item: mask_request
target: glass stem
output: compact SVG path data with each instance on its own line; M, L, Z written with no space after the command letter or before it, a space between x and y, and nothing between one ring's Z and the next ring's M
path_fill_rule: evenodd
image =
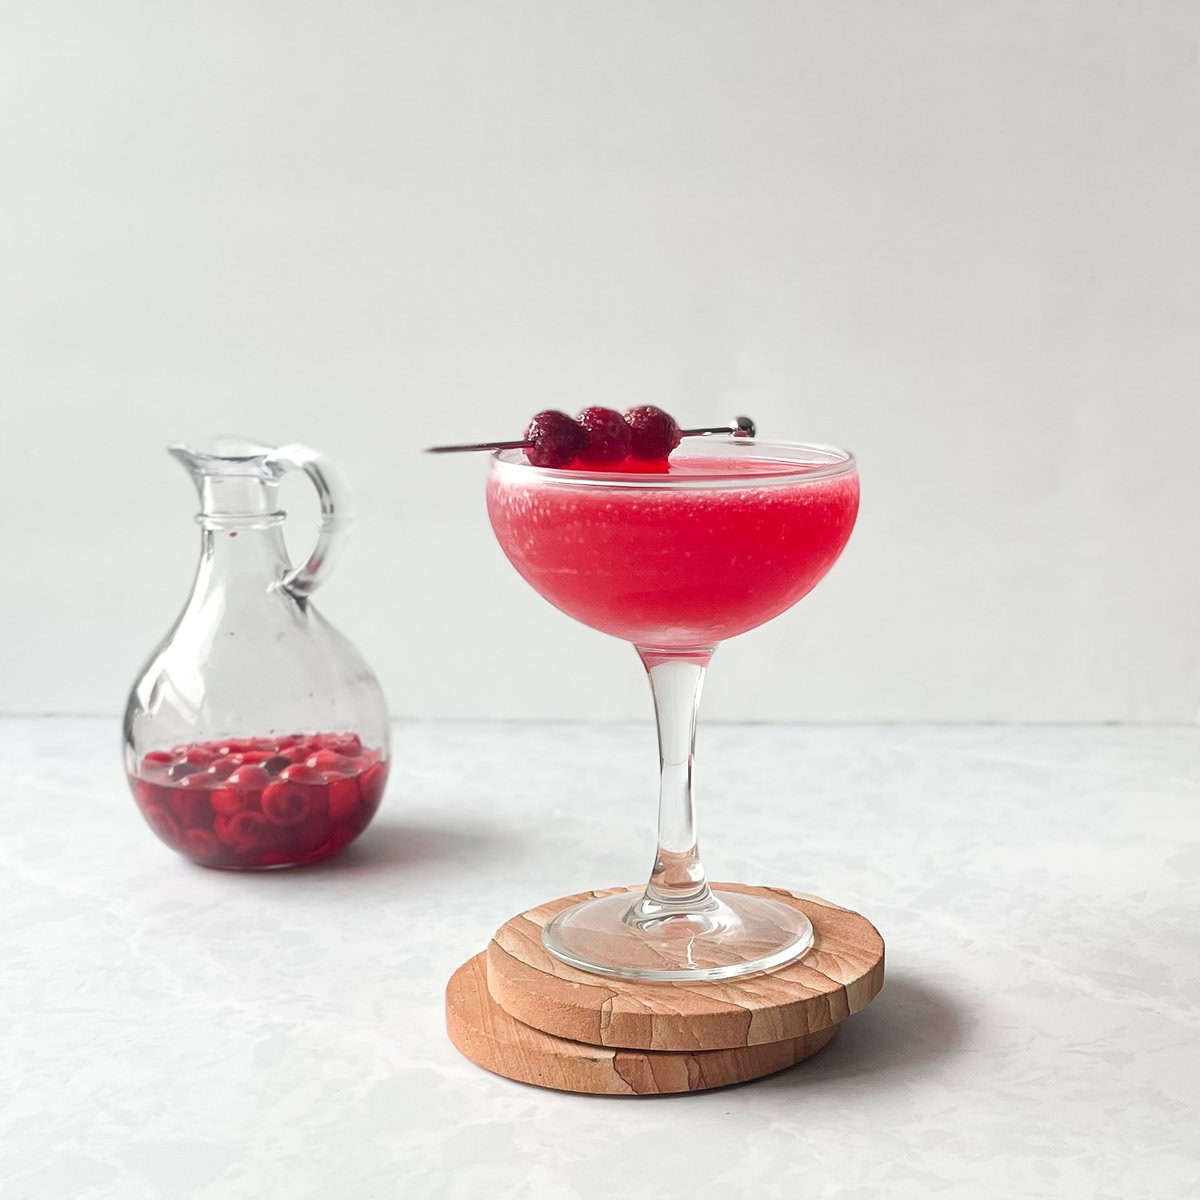
M719 906L708 886L698 848L693 788L695 728L704 675L714 649L683 653L636 647L648 675L654 699L661 770L657 849L653 869L643 896L626 914L626 923L640 926L678 914L709 912Z

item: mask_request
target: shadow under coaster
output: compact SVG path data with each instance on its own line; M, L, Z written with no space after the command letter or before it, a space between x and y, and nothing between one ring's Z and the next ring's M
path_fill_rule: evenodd
M541 944L541 927L564 908L596 895L639 891L638 887L580 894L556 900L512 918L497 931L486 952L471 959L454 973L446 989L447 1030L453 1044L475 1064L509 1078L554 1089L599 1094L660 1094L695 1091L759 1078L787 1068L818 1052L832 1040L842 1019L866 1007L882 988L884 947L880 935L863 916L820 899L776 889L719 883L721 889L768 896L801 909L815 926L814 946L804 957L772 972L721 981L645 983L603 977L573 968L550 955Z

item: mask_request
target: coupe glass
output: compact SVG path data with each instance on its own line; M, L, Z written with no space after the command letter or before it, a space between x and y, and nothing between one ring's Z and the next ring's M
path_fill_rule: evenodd
M812 926L801 912L771 899L710 888L697 846L693 783L695 724L705 670L718 643L777 617L812 589L838 558L854 525L860 493L853 455L831 447L734 437L686 439L671 456L669 468L626 470L566 470L531 467L520 450L499 451L492 458L487 497L490 520L500 545L518 572L550 603L592 628L633 643L648 674L655 704L661 769L657 852L648 885L635 901L626 893L595 898L566 909L543 928L543 943L551 953L572 966L603 975L650 981L723 979L776 968L804 954L813 942Z

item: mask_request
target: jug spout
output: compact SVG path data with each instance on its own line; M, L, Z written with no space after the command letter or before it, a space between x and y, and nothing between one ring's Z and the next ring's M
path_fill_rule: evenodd
M189 470L201 499L200 523L209 529L245 525L279 524L287 515L276 506L279 481L290 470L303 470L316 490L322 512L316 543L307 560L286 573L281 585L298 598L307 597L326 576L335 550L352 518L345 487L334 468L317 452L299 443L276 447L235 435L219 435L196 447L174 442L167 450Z
M197 488L201 503L201 519L270 517L279 521L285 515L277 509L276 491L280 473L270 462L275 448L254 440L222 434L196 446L174 443L167 449L189 472Z

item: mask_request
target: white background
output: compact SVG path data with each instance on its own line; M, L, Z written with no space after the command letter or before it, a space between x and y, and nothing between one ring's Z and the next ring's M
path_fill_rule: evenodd
M705 709L721 719L1194 721L1200 696L1200 471L1200 11L1194 3L509 3L37 3L4 4L0 56L0 515L2 546L0 712L117 712L140 663L184 602L196 547L191 486L161 449L168 440L220 429L314 444L340 463L356 492L360 524L321 605L374 662L396 716L645 716L649 706L632 652L550 610L514 575L492 542L482 504L483 460L422 458L428 442L514 436L537 408L657 402L694 424L746 410L767 434L847 444L860 455L865 497L858 530L835 573L793 613L721 650ZM313 511L299 483L287 498L299 519Z

